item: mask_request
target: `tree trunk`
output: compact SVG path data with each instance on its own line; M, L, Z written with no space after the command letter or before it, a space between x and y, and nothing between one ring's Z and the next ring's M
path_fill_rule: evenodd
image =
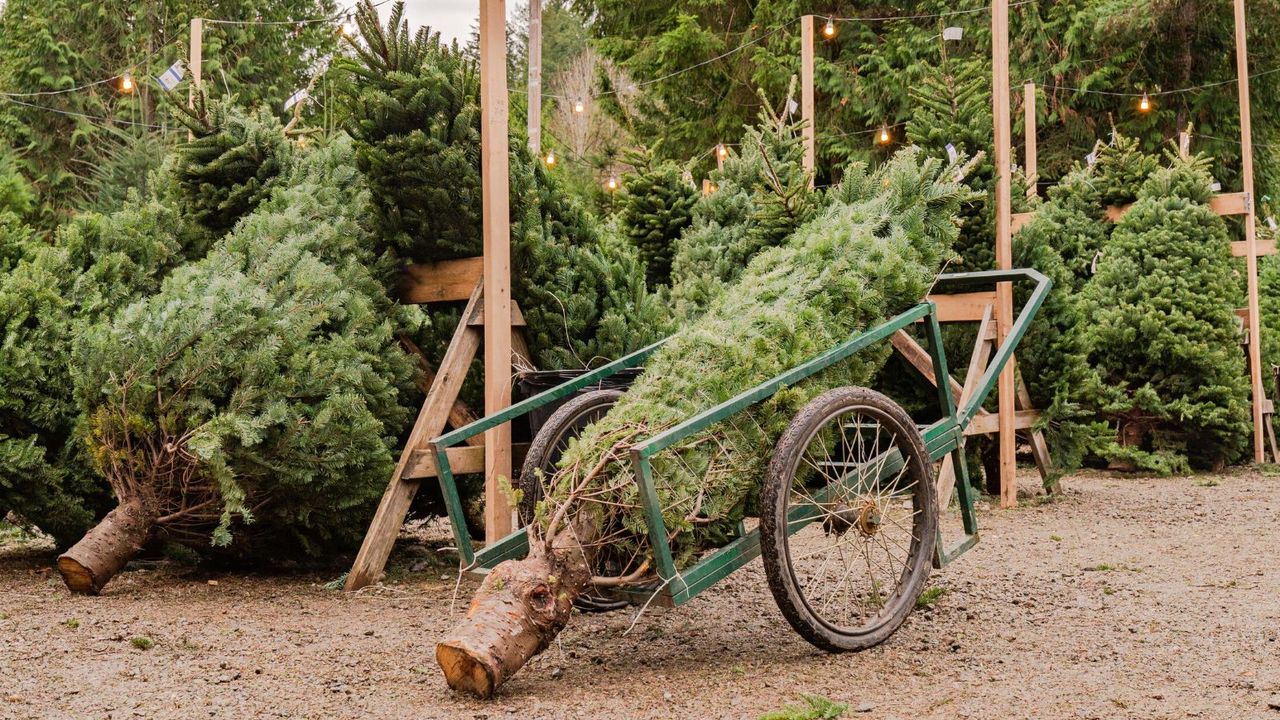
M436 657L450 688L485 698L491 697L498 687L536 655L546 649L568 622L574 600L586 590L591 578L586 557L580 547L561 547L559 543L549 552L541 549L541 543L534 543L528 558L500 563L484 579L469 608L465 619L437 644Z
M129 502L115 508L96 526L57 560L58 568L67 586L72 592L97 595L105 584L136 554L141 550L154 524L155 515L146 511L142 502Z

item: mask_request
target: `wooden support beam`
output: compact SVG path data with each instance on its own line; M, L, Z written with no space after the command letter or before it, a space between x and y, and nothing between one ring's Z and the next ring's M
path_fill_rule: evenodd
M1277 246L1275 240L1259 240L1256 245L1256 255L1260 256L1273 255L1277 253ZM1231 252L1233 257L1248 257L1249 253L1249 246L1247 241L1235 241L1231 243Z
M994 127L994 160L997 172L996 199L996 260L998 269L1012 269L1011 224L1011 127L1010 108L1008 0L994 0L992 7L993 109ZM1011 358L998 377L999 462L1001 478L1001 506L1008 507L1016 506L1016 432L1014 419L1015 407L1015 365ZM1013 291L1011 282L1004 282L997 285L996 323L998 343L1005 343L1013 321Z
M479 327L486 324L486 317L483 297L470 318L468 318L468 324ZM525 327L525 322L522 313L519 308L515 303L510 303L510 325L513 327Z
M918 342L903 330L899 330L890 337L892 346L927 380L936 387L939 380L935 377L932 358L927 350L922 347ZM962 391L962 386L953 378L948 378L950 388L954 397L959 399Z
M398 339L408 352L416 357L421 373L416 383L420 390L426 395L434 383L436 374L431 367L428 360L417 345L406 335L401 334ZM476 421L480 418L459 398L455 399L449 410L448 419L449 426L456 429ZM465 441L468 445L483 446L483 437L474 436Z
M996 302L996 294L993 290L980 292L962 293L947 295L930 295L926 299L933 302L936 306L939 323L970 322L976 322L982 320L986 308Z
M802 133L804 148L803 166L810 179L810 188L814 184L816 176L816 139L814 85L815 37L814 15L803 15L801 21L801 116L805 123Z
M977 414L964 430L964 436L988 435L1000 432L1004 424L998 413ZM1030 429L1038 422L1041 415L1038 410L1018 410L1013 413L1011 417L1013 429L1018 430Z
M1035 212L1026 212L1022 213L1012 213L1011 218L1010 229L1011 233L1016 233L1023 227L1032 221L1035 216Z
M484 471L485 465L484 445L451 447L446 449L451 471L455 478L460 475L480 473ZM435 455L429 448L414 450L403 476L406 479L416 479L437 478L439 473ZM512 446L513 462L521 463L530 443L517 443Z
M1038 175L1036 101L1035 86L1033 82L1027 81L1024 85L1024 122L1026 175L1028 183L1027 192L1027 198L1036 198L1038 187L1037 183ZM1014 215L1011 231L1016 233L1020 226L1017 220L1018 215Z
M961 392L957 400L957 407L963 407L975 391L980 379L985 372L993 349L993 339L991 335L993 324L994 301L986 306L980 321L977 336ZM940 505L940 512L944 512L949 505L956 478L953 458L952 454L948 454L942 461L937 482L938 498Z
M528 10L529 15L527 51L528 76L527 81L527 124L528 146L535 159L541 155L542 39L542 0L529 0Z
M1251 113L1245 0L1234 0L1234 10L1239 109L1241 132L1242 188L1245 197L1245 210L1246 274L1249 316L1247 320L1251 342L1249 348L1254 450L1255 463L1264 462L1264 429L1263 404L1265 397L1262 375L1261 351L1260 304L1258 282L1258 252L1256 230L1256 212L1252 199L1254 191L1254 176Z
M483 257L474 257L426 263L411 264L405 267L397 283L397 298L403 304L420 304L467 300L472 291L483 276Z
M484 263L483 276L484 296L490 317L500 319L484 324L485 415L493 415L508 407L511 401L511 307L508 115L506 0L480 0L479 41L480 62L482 197ZM510 504L501 490L502 484L513 477L511 450L511 427L508 423L485 432L485 531L487 543L496 542L510 533L514 524Z
M356 590L379 580L418 487L418 482L404 479L404 473L415 451L422 449L443 430L450 410L461 388L469 367L479 348L481 332L461 321L456 329L407 441L344 586L347 591ZM482 283L476 283L462 317L470 317L475 310L483 291Z
M1046 480L1053 477L1053 466L1046 439L1041 431L1033 429L1029 436L1033 459L1042 478ZM1017 408L1020 412L1033 410L1033 404L1028 388L1020 375L1016 381L1017 401ZM1055 492L1059 489L1056 478L1052 485L1047 486L1046 491Z

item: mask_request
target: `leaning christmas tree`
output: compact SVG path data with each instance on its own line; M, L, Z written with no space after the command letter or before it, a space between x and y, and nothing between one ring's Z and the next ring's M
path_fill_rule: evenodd
M483 582L466 620L437 646L437 657L452 687L486 695L551 642L567 620L572 602L597 575L596 557L605 552L616 561L612 569L619 583L643 574L651 564L651 548L626 451L629 446L813 357L848 337L920 301L951 252L960 205L973 194L957 180L957 168L906 149L874 174L853 167L828 207L782 246L763 251L701 317L684 328L648 362L645 374L604 419L589 427L565 455L536 512L527 559L500 564ZM833 387L867 384L888 355L888 347L855 356L775 396L739 419L698 433L653 459L656 487L677 565L686 566L700 551L719 544L757 502L771 449L796 411L814 396Z
M149 539L158 536L204 548L256 541L279 557L294 554L320 555L354 546L392 465L391 448L410 413L400 398L411 382L412 364L394 342L390 303L378 275L363 212L368 194L354 166L349 142L339 141L300 160L265 201L202 259L173 271L157 294L135 303L76 337L72 376L85 418L87 441L96 468L111 484L119 506L57 561L71 590L96 593Z

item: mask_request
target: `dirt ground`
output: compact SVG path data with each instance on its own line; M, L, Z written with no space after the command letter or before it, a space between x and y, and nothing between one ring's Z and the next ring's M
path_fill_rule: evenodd
M51 554L30 544L0 548L0 718L753 718L811 693L849 704L845 718L1165 718L1280 719L1280 628L1280 476L1242 472L1212 477L1153 479L1091 475L1068 478L1063 499L982 512L983 539L978 547L930 580L946 592L928 609L916 612L888 643L862 654L827 655L794 635L774 605L758 561L679 609L651 609L635 622L635 609L576 617L559 643L521 672L489 703L453 696L433 663L433 644L465 606L474 582L462 581L455 608L453 560L418 546L400 548L387 583L351 596L322 587L335 575L245 576L170 564L144 566L121 575L97 598L71 597L50 567Z

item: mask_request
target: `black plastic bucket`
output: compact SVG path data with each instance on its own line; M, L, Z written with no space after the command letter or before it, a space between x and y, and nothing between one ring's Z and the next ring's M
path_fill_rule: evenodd
M630 368L621 371L534 410L527 415L531 436L536 436L543 425L557 409L574 397L590 392L603 389L625 390L643 373L643 368ZM517 388L522 400L540 393L571 381L589 372L589 370L550 370L544 371L521 372L518 377Z

